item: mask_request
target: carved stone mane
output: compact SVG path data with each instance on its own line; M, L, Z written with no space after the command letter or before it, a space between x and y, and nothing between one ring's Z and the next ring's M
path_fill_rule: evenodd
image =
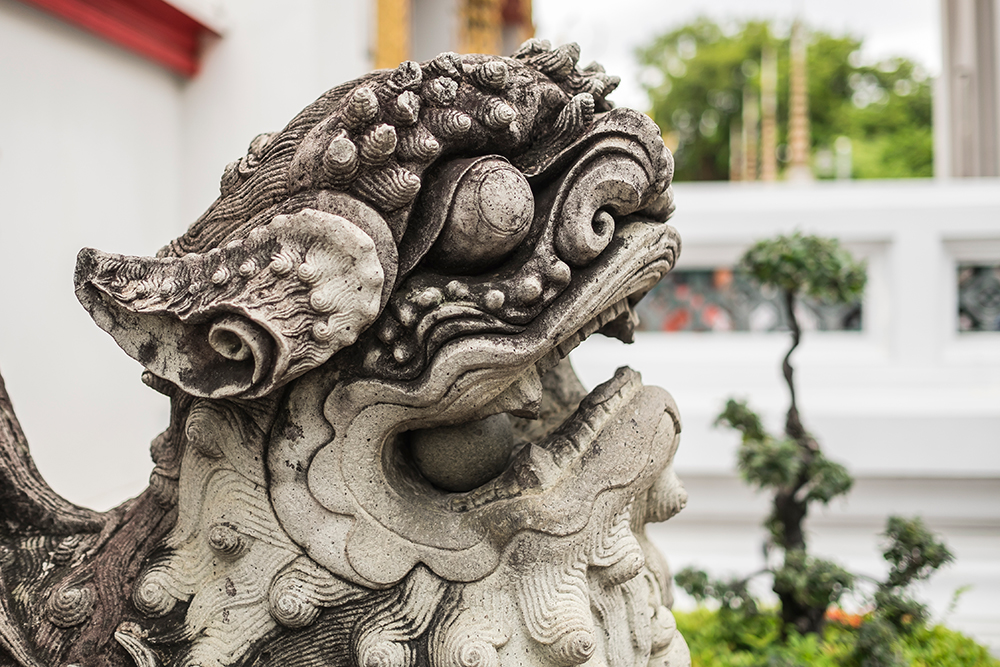
M633 305L674 265L681 243L670 225L672 159L651 119L605 101L618 82L596 65L578 68L579 48L530 40L512 58L446 53L426 63L375 72L325 93L279 132L260 135L222 177L220 197L185 234L148 259L81 250L75 277L77 295L97 323L147 369L143 381L172 400L171 425L151 444L155 468L145 493L104 514L75 507L53 493L38 476L0 381L0 664L38 665L472 667L539 665L689 665L687 649L672 620L670 574L643 529L680 511L687 498L671 466L681 427L671 396L625 367L588 395L565 356L594 331L630 342L635 323Z

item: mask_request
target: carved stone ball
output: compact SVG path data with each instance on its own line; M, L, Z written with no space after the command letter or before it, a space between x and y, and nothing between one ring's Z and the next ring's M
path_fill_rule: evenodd
M534 212L534 203L531 188L523 174L503 159L497 158L459 160L445 172L442 187L454 191L441 235L430 254L435 265L446 271L474 272L497 265L522 242L529 231Z
M409 432L411 451L417 466L427 479L437 487L450 492L464 492L476 488L501 473L507 465L514 445L510 422L507 414L497 414L481 420L459 425Z

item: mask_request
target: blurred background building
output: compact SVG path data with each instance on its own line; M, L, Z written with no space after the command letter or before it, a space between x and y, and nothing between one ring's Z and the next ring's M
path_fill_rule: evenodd
M868 262L868 288L862 303L837 311L812 303L802 313L812 326L795 358L803 417L830 457L846 464L859 479L850 496L809 521L815 550L861 572L881 573L877 534L889 513L920 514L948 539L958 559L924 591L940 620L957 590L971 585L949 612L948 623L1000 648L1000 362L1000 7L997 0L846 0L836 3L716 0L697 4L717 33L696 20L692 2L663 3L634 0L600 4L573 0L462 0L0 0L0 366L41 470L55 489L77 503L105 510L142 489L151 468L147 444L167 423L167 401L139 383L139 367L93 324L72 295L72 272L79 247L147 255L184 230L214 199L221 170L260 132L277 129L324 90L365 72L447 50L509 52L537 27L539 37L582 41L584 59L596 58L625 78L618 101L651 111L677 153L679 178L715 177L723 181L677 182L675 224L685 241L677 272L643 305L646 329L632 346L595 338L573 353L578 372L590 386L607 379L615 367L628 363L675 394L686 426L677 466L692 495L688 509L653 533L675 568L695 563L720 575L759 569L766 499L752 495L734 473L737 435L711 427L727 396L747 397L777 428L787 401L778 366L788 340L773 301L731 271L738 256L755 239L797 229L836 237ZM743 35L754 17L765 30L734 73L701 92L698 114L675 100L697 82L698 55ZM887 14L881 55L854 46L823 12ZM893 34L922 8L930 18L919 40ZM819 70L819 44L844 49L831 73ZM845 89L823 99L836 76Z

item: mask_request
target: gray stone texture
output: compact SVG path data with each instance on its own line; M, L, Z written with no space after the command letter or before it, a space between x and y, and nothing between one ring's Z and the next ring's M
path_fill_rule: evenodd
M99 326L146 368L145 382L172 400L171 425L151 444L155 468L144 494L103 515L72 506L50 491L35 471L5 393L0 395L0 664L38 665L472 667L539 665L689 666L687 648L672 619L670 575L662 558L645 538L645 523L669 519L687 500L671 466L681 426L673 398L626 367L588 394L580 385L565 356L592 332L631 341L635 304L675 263L681 241L670 225L672 159L651 119L605 101L618 82L596 65L578 67L579 48L531 40L510 58L450 54L373 73L327 92L278 132L257 136L244 157L225 168L218 199L185 234L148 259L81 250L75 277L77 295Z

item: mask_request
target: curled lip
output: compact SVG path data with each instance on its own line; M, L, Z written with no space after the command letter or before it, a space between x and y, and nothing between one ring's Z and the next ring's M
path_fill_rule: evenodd
M414 381L321 379L300 383L289 400L293 416L296 402L321 400L330 427L299 438L272 440L270 455L272 501L285 529L315 560L348 579L371 587L395 584L419 561L451 581L475 581L495 569L505 544L517 531L530 528L572 532L586 526L592 505L603 493L633 494L649 485L649 479L666 465L676 443L677 411L670 396L659 388L642 386L637 373L627 369L590 395L577 414L521 452L498 478L464 495L435 490L428 482L399 474L389 453L398 432L458 423L524 407L542 394L539 376L595 330L619 324L626 331L631 306L670 269L680 248L676 232L666 224L633 220L622 222L607 252L589 266L575 271L574 280L552 305L519 333L468 337L449 341L434 356L426 373Z

